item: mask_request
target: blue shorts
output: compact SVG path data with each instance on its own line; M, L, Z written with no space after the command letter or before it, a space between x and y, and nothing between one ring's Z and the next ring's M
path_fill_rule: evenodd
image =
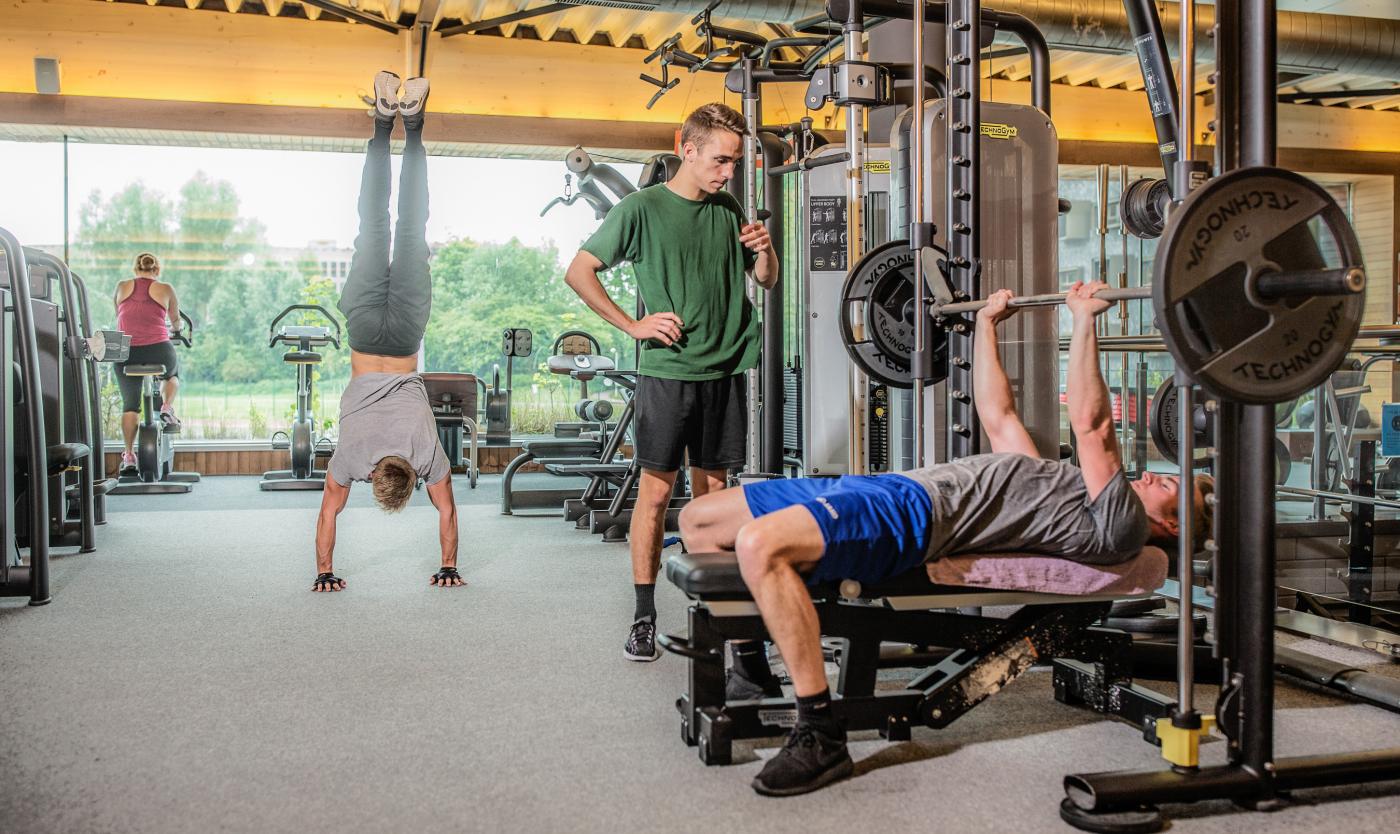
M909 478L893 474L873 476L844 476L835 479L809 478L767 480L742 487L750 510L755 518L793 506L802 506L808 510L819 525L825 544L823 556L806 580L810 584L851 579L866 583L876 582L901 574L924 562L929 542L932 502L925 488Z

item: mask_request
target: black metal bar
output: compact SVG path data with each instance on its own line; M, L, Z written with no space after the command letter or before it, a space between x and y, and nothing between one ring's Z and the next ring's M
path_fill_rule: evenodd
M1019 36L1029 55L1031 64L1032 105L1051 115L1050 84L1050 57L1048 44L1039 28L1028 18L1020 14L987 9L980 11L980 23ZM861 4L863 14L870 17L911 20L913 16L913 5L895 0L865 0ZM947 23L950 3L927 2L925 11L927 23ZM834 20L846 20L851 0L826 0L827 15ZM980 47L980 32L973 36L974 50Z
M1348 549L1349 553L1346 581L1348 589L1348 598L1358 603L1369 603L1372 597L1375 534L1374 526L1375 504L1359 502L1353 505L1349 525ZM1361 440L1357 445L1354 490L1358 495L1373 498L1375 494L1375 440ZM1348 621L1370 625L1372 621L1371 608L1363 604L1348 607Z
M782 473L783 443L783 408L784 282L781 273L776 283L762 294L762 337L760 382L762 408L760 412L760 471L773 474ZM784 175L773 173L773 169L782 165L793 148L769 131L759 131L760 148L763 157L764 185L764 204L768 213L766 223L781 272L783 260L783 233L785 222Z
M1363 269L1351 267L1293 272L1265 273L1259 277L1256 288L1260 296L1266 299L1356 294L1364 291L1366 287L1366 277Z
M95 473L99 479L105 477L105 452L101 416L101 403L98 365L95 361L88 361L86 365L86 381L88 388L88 400L90 412L91 440L90 445L96 468ZM78 274L72 273L80 307L81 325L84 337L90 337L93 332L90 305L90 297L84 280ZM94 506L93 523L101 526L106 520L106 494L94 494Z
M1252 772L1265 775L1274 766L1273 723L1273 675L1274 655L1273 626L1275 566L1275 504L1271 486L1274 474L1272 451L1275 432L1275 414L1273 405L1243 405L1238 451L1244 480L1236 485L1238 491L1225 487L1223 506L1235 510L1233 518L1221 518L1218 523L1238 525L1240 551L1233 555L1241 563L1238 614L1242 649L1237 668L1243 677L1240 757L1233 761ZM1267 166L1276 164L1276 8L1274 0L1226 0L1217 6L1217 48L1240 52L1237 80L1225 80L1226 85L1237 84L1238 126L1234 147L1226 152L1239 167ZM1260 798L1273 798L1272 784Z
M989 18L999 29L1019 36L1027 50L1031 65L1030 81L1032 88L1032 104L1047 115L1051 115L1050 72L1050 55L1048 43L1039 28L1029 19L1020 14L1005 12L983 12L984 24Z
M1277 99L1280 103L1294 103L1302 101L1315 100L1386 97L1400 95L1400 87L1387 88L1364 89L1350 90L1336 90L1278 94Z
M980 298L980 38L981 0L957 0L946 7L946 43L948 94L946 116L946 183L944 228L947 242L949 275L952 284L963 299ZM980 423L972 402L972 329L952 329L947 336L949 352L947 458L951 460L977 454L981 447ZM922 130L924 125L913 125L912 130Z
M406 28L395 21L389 21L383 18L328 0L302 0L302 6L311 6L392 34L396 34Z
M0 227L0 244L6 252L11 294L18 337L16 341L17 361L22 369L23 410L29 425L27 453L31 469L30 476L36 485L46 466L47 447L42 408L43 396L38 373L39 361L27 266L21 244L6 230ZM48 493L46 489L31 488L32 499L29 503L30 559L28 592L31 605L43 605L51 601L49 585Z
M1174 198L1181 199L1185 196L1176 193L1174 172L1179 153L1178 111L1180 106L1179 93L1174 79L1166 45L1165 36L1155 0L1124 0L1127 21L1141 69L1167 182Z
M565 11L575 7L568 3L550 3L545 5L522 10L508 14L439 30L438 35L443 38L464 34L469 34L494 28L511 23Z

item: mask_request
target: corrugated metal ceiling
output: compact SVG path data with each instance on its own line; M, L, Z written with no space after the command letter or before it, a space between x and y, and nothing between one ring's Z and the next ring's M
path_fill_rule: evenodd
M683 46L694 53L702 49L702 39L695 35L690 15L595 6L571 6L563 9L542 0L338 0L317 4L291 0L95 0L151 6L188 8L192 13L211 11L342 22L359 15L410 27L422 10L432 11L435 31L480 23L547 6L558 9L529 19L503 21L495 26L456 37L496 37L551 41L647 50L680 32ZM1053 49L1050 56L1054 83L1088 87L1141 89L1143 85L1134 55L1110 55ZM1281 93L1384 89L1396 86L1388 80L1336 73L1300 77L1279 88ZM1302 102L1321 106L1400 110L1400 92L1386 97L1342 97ZM988 76L1018 81L1029 77L1029 60L1015 57L985 62L984 71ZM715 24L753 31L756 25L766 37L789 32L785 27L724 18L721 4L714 19ZM1208 90L1211 66L1202 63L1197 74L1200 91ZM345 16L331 10L337 6L346 10ZM1336 5L1328 11L1344 11ZM638 56L639 72L644 67Z

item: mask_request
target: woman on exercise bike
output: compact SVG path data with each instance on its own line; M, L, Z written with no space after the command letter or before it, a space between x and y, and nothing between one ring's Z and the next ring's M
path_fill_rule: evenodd
M125 375L126 365L159 364L167 369L161 376L159 418L165 431L178 431L180 426L172 405L178 392L178 359L170 333L179 331L180 316L178 299L173 286L160 280L161 264L154 254L142 253L136 256L133 266L134 277L118 283L114 295L118 329L131 336L131 349L127 361L114 365L123 405L122 426L124 446L121 461L121 474L137 472L137 462L133 447L140 415L142 378Z

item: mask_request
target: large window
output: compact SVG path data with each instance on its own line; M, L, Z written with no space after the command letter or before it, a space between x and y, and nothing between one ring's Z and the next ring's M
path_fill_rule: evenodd
M331 311L348 276L357 226L357 199L362 161L360 154L108 145L69 143L66 182L62 144L0 143L0 152L20 175L19 192L30 195L17 221L5 220L24 241L63 255L88 283L98 326L113 326L112 291L139 252L154 252L196 326L194 346L180 352L182 386L178 408L185 426L181 441L262 440L289 422L295 397L295 370L281 360L286 346L268 347L268 324L287 305L314 302ZM535 355L514 365L514 428L517 433L549 432L553 421L570 419L578 384L547 372L544 361L557 334L570 329L589 330L622 368L634 365L631 341L593 315L563 283L564 267L599 222L584 203L556 207L542 219L540 209L565 190L563 162L435 157L429 160L430 217L427 235L433 251L434 307L422 354L423 369L468 372L488 380L500 364L500 333L507 327L527 327L535 333ZM333 436L338 399L349 376L349 349L326 348L318 373L317 416ZM626 310L635 302L629 269L606 274L608 290ZM120 404L109 372L104 399L106 435L115 436ZM635 178L640 166L618 164L625 176ZM66 228L63 208L65 186L69 204Z

